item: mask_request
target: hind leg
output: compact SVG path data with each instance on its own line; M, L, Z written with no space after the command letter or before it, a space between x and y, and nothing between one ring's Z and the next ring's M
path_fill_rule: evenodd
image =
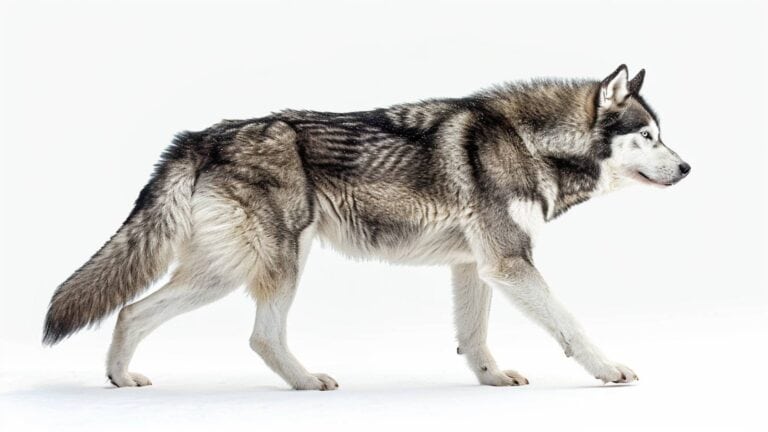
M248 269L253 266L254 256L252 250L243 239L244 212L233 202L213 188L208 177L201 176L200 183L192 202L192 223L193 231L190 238L178 248L179 266L168 283L158 291L140 301L123 308L119 314L108 356L107 373L112 383L119 387L151 384L149 380L138 374L128 372L128 365L140 341L161 324L180 314L188 312L222 298L241 285L247 278Z
M165 322L178 315L191 311L221 298L234 290L238 285L224 283L220 280L193 279L185 275L184 270L179 270L168 283L159 290L146 298L123 308L119 314L107 360L107 376L114 385L118 387L151 385L150 380L141 374L128 372L128 366L139 343L151 332Z
M334 379L325 374L308 372L288 349L286 331L287 315L295 295L298 279L309 249L314 231L312 225L304 230L298 239L275 251L274 265L269 268L263 266L248 286L250 290L257 300L257 311L253 330L250 340L250 345L255 352L259 354L267 365L296 390L333 390L339 387Z

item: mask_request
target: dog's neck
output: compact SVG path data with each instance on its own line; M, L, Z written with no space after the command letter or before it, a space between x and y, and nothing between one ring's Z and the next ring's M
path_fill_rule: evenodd
M549 208L545 217L548 221L558 216L577 204L584 202L594 196L614 190L624 184L611 165L609 156L595 139L599 139L594 132L597 114L596 99L599 82L575 82L565 91L557 91L559 87L546 82L522 86L513 85L496 89L492 94L493 98L492 105L501 112L524 143L527 151L540 169L540 182L550 189L540 192L543 208ZM528 101L536 99L535 108Z
M514 130L523 140L531 153L540 157L557 157L588 156L591 152L592 131L597 117L596 98L600 83L589 81L554 82L541 81L527 84L511 84L497 88L484 94L491 106L503 116Z

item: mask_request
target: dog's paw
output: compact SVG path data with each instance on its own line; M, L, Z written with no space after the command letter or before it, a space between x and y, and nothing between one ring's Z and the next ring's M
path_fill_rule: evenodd
M500 370L493 371L487 370L489 371L483 371L479 376L480 384L495 386L514 386L529 385L529 380L514 370L508 370L504 371Z
M141 374L129 372L119 374L112 374L108 375L108 379L114 386L119 387L140 387L152 385L152 382L145 376Z
M628 367L618 363L612 363L606 365L603 372L602 372L595 377L601 380L605 383L628 383L639 380L639 379L636 373Z
M297 390L315 390L324 391L335 390L339 388L338 383L331 377L326 374L320 373L313 373L293 385L293 388Z

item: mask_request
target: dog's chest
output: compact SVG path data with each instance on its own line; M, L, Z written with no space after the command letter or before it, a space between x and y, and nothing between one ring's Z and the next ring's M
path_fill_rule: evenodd
M545 216L540 202L536 200L526 200L512 199L508 205L508 212L510 217L514 224L528 236L533 244L538 234L545 223Z

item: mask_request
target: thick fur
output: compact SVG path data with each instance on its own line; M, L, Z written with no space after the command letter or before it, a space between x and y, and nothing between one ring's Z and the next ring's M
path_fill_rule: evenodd
M190 206L198 169L196 156L181 136L164 154L151 180L141 192L133 210L116 234L86 263L57 288L54 294L46 317L44 331L44 343L53 344L84 327L95 324L112 311L133 299L166 271L172 258L175 244L188 235Z
M147 385L149 380L126 369L139 340L167 319L215 300L245 284L258 305L250 344L266 363L294 388L328 390L339 386L328 375L308 372L287 349L285 321L311 241L316 236L351 257L375 258L397 263L451 265L453 273L459 348L482 384L519 385L529 382L517 372L499 370L485 343L491 288L500 291L552 334L565 350L595 376L605 381L630 381L637 378L630 369L607 360L552 295L531 261L535 234L543 224L593 196L634 181L671 185L691 170L661 142L656 116L639 94L644 72L630 81L623 65L602 81L548 80L507 84L465 98L433 100L362 112L336 113L288 110L252 120L224 121L204 131L181 134L166 153L125 224L95 256L55 291L46 320L44 342L54 343L85 326L90 326L137 295L177 260L178 266L166 287L120 311L106 370L117 386Z

